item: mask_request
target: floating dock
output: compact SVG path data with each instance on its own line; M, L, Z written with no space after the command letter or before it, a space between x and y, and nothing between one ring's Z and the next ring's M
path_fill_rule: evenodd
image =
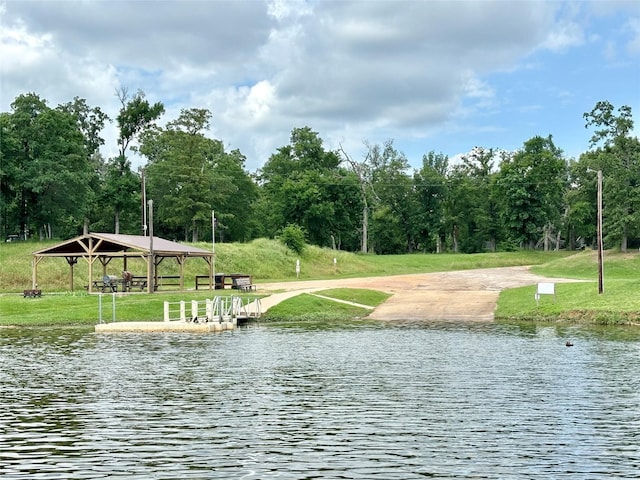
M222 322L200 323L173 321L166 322L162 321L140 321L136 322L118 322L104 323L95 325L95 332L99 333L118 332L147 332L151 333L158 332L188 332L201 333L220 332L230 330L234 330L237 326L232 322Z
M199 332L203 333L228 331L236 328L239 322L259 318L261 314L261 304L259 298L228 296L219 296L212 299L208 299L204 301L178 302L164 302L164 321L150 321L98 323L95 327L95 332Z

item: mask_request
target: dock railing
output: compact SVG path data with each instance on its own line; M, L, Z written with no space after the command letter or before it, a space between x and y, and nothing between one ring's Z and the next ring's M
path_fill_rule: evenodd
M241 297L237 296L217 296L212 299L207 299L203 301L193 300L190 302L183 301L177 302L164 301L164 322L176 321L200 323L217 322L230 322L237 324L238 320L247 320L253 318L259 318L261 314L261 308L260 299L246 296Z

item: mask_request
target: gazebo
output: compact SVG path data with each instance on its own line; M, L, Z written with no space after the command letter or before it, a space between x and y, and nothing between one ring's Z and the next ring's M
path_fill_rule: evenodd
M166 258L175 258L179 265L179 289L184 290L184 265L188 257L200 257L209 264L209 285L213 289L214 267L214 252L182 244L157 237L133 235L101 233L89 233L84 235L68 240L51 247L37 251L33 253L32 277L33 289L37 288L37 274L38 265L43 258L50 257L64 257L70 267L70 290L74 288L74 267L80 257L88 263L88 292L92 293L95 262L99 261L102 267L102 275L106 275L108 265L115 258L123 258L124 270L126 273L128 259L137 258L144 259L146 266L146 286L149 293L153 292L158 284L157 266Z

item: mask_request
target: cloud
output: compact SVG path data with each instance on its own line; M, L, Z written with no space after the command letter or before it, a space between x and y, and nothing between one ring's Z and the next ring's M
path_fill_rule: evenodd
M630 38L627 44L627 49L630 55L635 56L640 55L640 18L632 18L626 23L625 29L630 33Z
M33 90L54 105L80 96L115 117L120 106L113 92L121 86L145 91L150 101L162 101L168 109L164 120L174 119L182 108L208 108L213 114L211 134L247 155L249 168L258 168L278 147L288 143L291 128L309 126L320 133L329 149L342 145L360 151L364 139L376 144L393 137L398 145L420 139L437 144L444 132L470 132L505 131L513 126L507 118L506 126L485 123L489 113L496 118L506 102L505 93L489 78L498 72L509 80L540 72L543 60L536 52L567 55L593 37L587 16L612 15L612 9L600 13L579 4L573 8L553 2L503 1L464 2L372 1L210 1L194 0L153 2L48 0L5 3L0 38L2 77L2 111L6 111L15 96ZM629 17L628 51L640 49L637 17ZM114 125L109 128L106 148L116 152ZM538 104L526 98L522 105ZM457 143L468 141L461 134ZM608 41L607 33L596 32Z

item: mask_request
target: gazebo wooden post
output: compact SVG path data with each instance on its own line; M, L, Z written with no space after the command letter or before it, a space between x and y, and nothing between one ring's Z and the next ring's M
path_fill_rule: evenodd
M186 261L186 257L184 256L180 256L176 258L179 265L180 277L180 291L184 290L184 265Z
M209 289L211 290L215 289L215 275L214 268L213 255L208 263L209 263Z
M92 288L93 282L92 283L93 269L93 239L91 236L89 239L88 263L88 293L92 293L93 292Z
M68 256L70 257L66 257L66 259L70 267L70 291L73 292L74 288L74 266L77 262L77 257Z
M40 257L35 257L32 261L32 289L36 290L37 286L37 265Z

